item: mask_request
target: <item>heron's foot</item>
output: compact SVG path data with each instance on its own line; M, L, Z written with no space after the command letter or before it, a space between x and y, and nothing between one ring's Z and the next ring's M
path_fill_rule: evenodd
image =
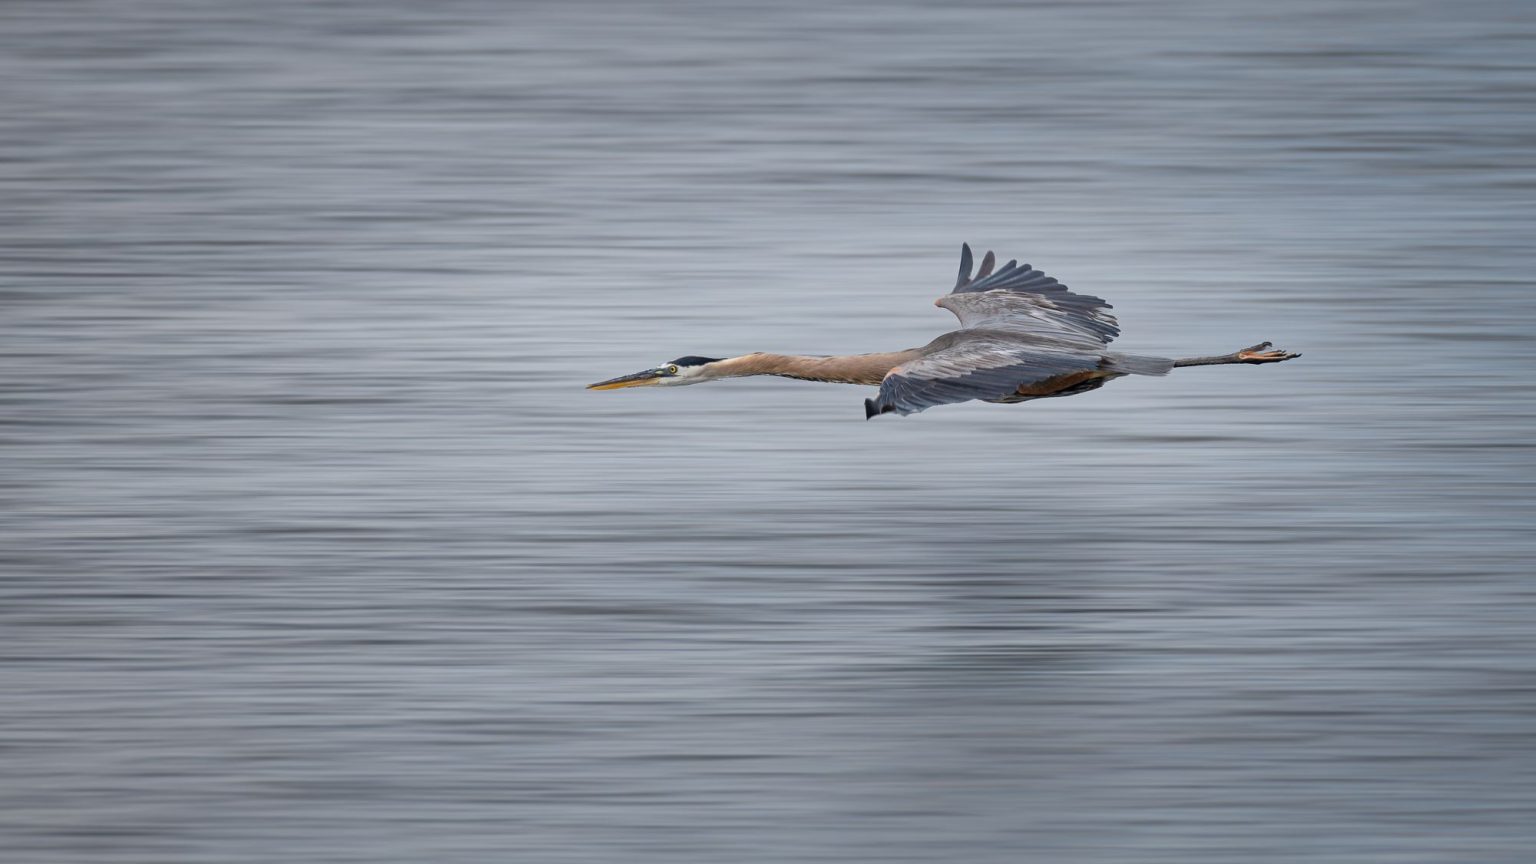
M1298 353L1293 353L1278 349L1268 350L1272 348L1272 343L1267 341L1238 351L1234 356L1238 362L1253 364L1279 362L1302 356Z

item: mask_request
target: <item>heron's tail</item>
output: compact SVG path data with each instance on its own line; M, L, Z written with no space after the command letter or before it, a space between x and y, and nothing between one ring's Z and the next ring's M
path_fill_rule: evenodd
M1148 356L1114 353L1105 355L1102 369L1123 374L1131 374L1155 376L1167 375L1174 367L1175 363L1172 359Z

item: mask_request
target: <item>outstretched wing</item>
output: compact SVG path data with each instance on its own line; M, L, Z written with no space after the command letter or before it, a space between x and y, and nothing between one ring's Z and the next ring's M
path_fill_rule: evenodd
M1042 272L1012 260L994 272L995 256L989 250L974 277L972 251L965 243L955 289L936 303L957 315L963 328L938 338L918 358L894 367L883 379L878 397L866 401L866 416L890 412L908 415L934 406L973 400L1014 400L1055 395L1103 383L1106 356L1103 347L1119 334L1118 324L1102 298L1075 293Z
M994 273L995 256L987 251L976 277L971 277L972 255L969 245L964 243L958 278L953 292L939 299L936 304L950 310L958 317L964 329L1004 330L1026 336L1096 348L1108 343L1120 333L1109 303L1098 297L1074 293L1061 283L1028 265L1010 261Z
M866 401L866 418L889 412L907 415L933 406L975 400L1010 400L1021 397L1047 396L1097 377L1102 358L1096 354L1084 352L1069 345L1031 344L1008 333L962 330L945 335L930 345L923 356L896 366L884 377L877 397Z

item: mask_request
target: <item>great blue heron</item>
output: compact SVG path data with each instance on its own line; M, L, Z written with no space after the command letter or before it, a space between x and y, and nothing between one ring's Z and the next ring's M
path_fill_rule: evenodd
M923 347L893 352L835 356L813 356L755 353L729 358L686 356L644 371L589 385L588 389L603 390L655 385L686 385L730 377L769 375L824 382L879 386L878 396L865 400L866 419L890 412L906 415L939 405L975 400L1009 403L1072 395L1096 389L1109 380L1127 375L1161 376L1178 367L1224 364L1258 364L1280 362L1299 356L1262 343L1226 355L1173 359L1109 352L1105 347L1120 331L1108 304L1100 298L1076 293L1029 265L1010 261L994 273L995 256L989 250L973 278L971 248L963 243L958 279L952 292L934 302L958 316L962 328L945 334Z

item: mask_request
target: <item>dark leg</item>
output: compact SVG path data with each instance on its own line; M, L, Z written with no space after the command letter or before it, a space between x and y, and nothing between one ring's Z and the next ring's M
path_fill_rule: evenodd
M1292 353L1277 349L1269 351L1273 344L1269 342L1265 342L1225 355L1178 359L1173 366L1178 367L1242 363L1247 364L1258 364L1279 362L1301 356L1297 353Z

